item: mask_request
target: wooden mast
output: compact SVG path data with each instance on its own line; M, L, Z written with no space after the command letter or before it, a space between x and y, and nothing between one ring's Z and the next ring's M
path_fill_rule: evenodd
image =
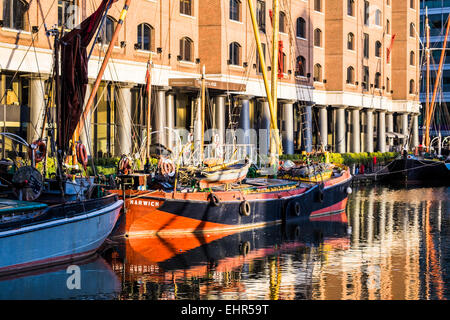
M81 132L85 123L88 114L93 104L95 96L99 87L101 80L107 65L112 53L112 51L117 40L119 32L122 26L126 16L128 9L131 0L125 0L125 3L121 12L120 17L118 21L117 26L113 34L103 61L92 90L78 126L78 132Z
M442 71L447 43L450 27L450 20L448 17L447 21L447 25L445 37L443 42L443 46L441 54L439 66L435 81L434 89L432 98L429 111L427 113L425 129L426 129L425 136L425 145L428 151L430 147L430 128L431 120L433 116L434 112L434 108L436 99L438 86L439 84Z
M203 163L204 157L204 139L205 119L205 66L204 64L202 68L201 87L201 122L202 120L201 127L201 132L200 151L200 165L204 164Z
M430 108L430 100L429 102L430 94L430 32L428 16L428 7L426 7L426 20L425 24L426 40L426 90L426 98L425 121L428 117L428 115ZM426 142L426 138L425 136L421 139L423 140L422 145L426 145L425 140Z
M248 5L251 17L254 34L258 51L258 55L263 77L265 89L269 106L270 117L271 123L271 127L275 132L278 131L277 126L276 115L273 102L271 91L269 87L267 75L267 71L261 44L261 40L260 38L258 24L257 24L255 12L252 0L248 0ZM276 145L278 151L280 145L279 134L274 135L274 140ZM275 159L271 159L271 163L272 161ZM275 0L273 1L279 1Z
M273 34L272 53L272 58L271 81L271 91L273 102L273 112L276 118L277 114L278 107L277 100L277 89L278 67L279 45L278 41L279 25L279 7L278 0L273 0L272 13ZM278 149L279 145L274 144L273 136L270 139L270 155L271 159L270 164L273 165L276 160L276 155L280 150ZM271 135L274 135L279 136L278 130L275 126L271 131Z
M153 65L152 58L152 53L150 53L148 69L147 90L147 100L148 98L147 105L147 128L146 126L147 131L146 146L146 150L147 164L151 163L150 162L150 142L151 112L151 81L152 63Z

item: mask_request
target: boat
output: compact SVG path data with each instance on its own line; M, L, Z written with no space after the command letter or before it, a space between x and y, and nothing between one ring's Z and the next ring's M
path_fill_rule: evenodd
M55 61L53 75L55 88L50 96L55 99L57 118L54 122L49 109L50 100L46 105L44 124L39 139L30 144L15 134L5 135L28 148L31 165L18 167L14 165L14 172L10 180L3 179L7 186L0 195L0 269L1 275L70 262L85 258L95 253L114 229L123 204L117 195L105 192L101 186L94 182L94 177L83 177L78 171L72 172L65 165L71 143L75 147L76 141L73 137L82 112L87 76L86 48L96 31L109 0L103 0L97 10L76 28L62 36L57 28L48 31L54 38ZM51 178L45 178L45 160L47 156L46 142L43 138L46 121L48 122L48 140L51 146L50 157L55 157L56 171ZM76 156L86 169L86 158L80 153ZM36 167L40 161L44 162L44 176ZM11 163L2 163L4 169ZM83 150L82 146L77 145L77 150ZM57 130L54 135L55 121Z
M436 77L431 103L429 99L430 93L430 39L428 13L427 10L425 23L426 35L426 45L425 49L426 59L426 105L424 113L424 133L422 145L418 146L413 155L409 154L405 148L400 156L388 165L389 174L384 177L384 180L392 183L412 185L450 185L450 157L447 150L443 153L442 147L448 137L442 141L440 135L433 140L437 139L438 145L433 151L430 130L432 119L434 118L436 106L436 100L440 83L450 26L450 20L447 24L446 32L443 44L439 66Z

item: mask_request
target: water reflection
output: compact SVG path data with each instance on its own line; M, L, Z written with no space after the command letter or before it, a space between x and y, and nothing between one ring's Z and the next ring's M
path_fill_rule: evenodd
M212 234L202 237L198 236L163 238L139 238L129 239L117 246L118 255L112 261L112 267L122 282L121 299L299 299L445 299L449 296L447 270L450 265L448 261L449 237L449 188L393 189L382 187L365 188L354 190L349 200L346 213L331 217L326 221L300 221L286 225L231 234Z

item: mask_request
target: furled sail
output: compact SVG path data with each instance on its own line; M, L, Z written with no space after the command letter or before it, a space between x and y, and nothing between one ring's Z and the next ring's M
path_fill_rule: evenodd
M61 101L58 119L58 131L57 144L59 149L66 151L69 147L69 142L76 128L83 110L84 99L88 82L88 61L86 49L96 32L108 3L116 2L118 0L103 0L98 9L78 26L70 32L63 36L60 41L61 55Z

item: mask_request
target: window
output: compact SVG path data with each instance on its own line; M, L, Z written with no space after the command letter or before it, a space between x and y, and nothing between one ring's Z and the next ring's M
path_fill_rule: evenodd
M279 14L279 32L285 33L286 32L285 28L286 30L285 24L286 26L286 17L284 13L285 12L280 11Z
M321 82L322 82L322 66L320 64L316 64L314 67L314 81Z
M300 17L298 18L297 19L297 28L296 33L297 37L304 38L306 38L306 23L304 19Z
M388 76L386 79L386 92L390 92L390 79Z
M265 31L265 22L266 18L265 15L265 2L261 0L258 0L257 2L256 15L257 21L259 28L261 31Z
M349 33L348 36L347 45L347 49L350 50L354 50L355 46L354 48L354 35L353 33Z
M416 52L412 51L410 53L410 64L411 66L415 66L415 53Z
M25 30L26 22L25 15L29 7L29 5L27 2L19 0L5 0L3 10L3 23L4 27L19 30Z
M410 81L409 88L409 94L415 94L415 82L412 78Z
M415 25L416 24L412 23L410 25L410 37L415 37Z
M375 81L374 85L376 89L380 89L381 83L381 73L377 72L375 75Z
M72 29L77 25L76 14L76 7L73 0L59 0L58 3L58 26L63 28L64 29Z
M262 72L262 66L260 62L258 51L256 53L256 54L257 73L261 74ZM261 43L262 50L264 58L264 62L265 60L265 55L266 57L265 50L266 46L265 43Z
M314 0L314 10L320 12L322 11L322 0Z
M321 47L322 45L322 31L319 29L315 29L314 32L314 46Z
M347 83L352 84L354 84L355 78L354 72L354 68L351 66L347 68Z
M236 21L240 21L240 13L241 1L237 0L230 0L230 19Z
M281 71L284 75L286 72L286 55L283 51L281 58L282 66L280 67L282 67L280 71L279 69L279 73Z
M296 59L296 68L295 75L298 76L306 76L306 59L302 56L298 56Z
M410 7L411 9L415 9L415 0L410 0Z
M192 14L192 1L190 0L180 0L180 13L183 14L191 16Z
M363 78L362 87L364 91L367 91L369 87L369 67L367 66L363 66Z
M365 25L369 25L370 10L370 6L368 1L365 1L364 4L364 23Z
M380 26L381 26L381 19L382 13L381 15L381 10L377 9L375 12L375 25Z
M105 21L100 32L99 42L103 44L108 44L111 42L113 34L115 29L115 24L116 22L113 17L107 16Z
M381 53L382 45L380 41L376 41L375 46L375 56L379 58L380 56L381 58Z
M137 45L138 49L143 50L152 51L153 49L153 41L154 31L153 27L148 24L144 23L138 25L137 30Z
M180 39L180 54L179 56L181 61L192 61L193 59L193 42L190 38L186 37Z
M229 46L229 64L234 65L240 65L240 56L241 46L236 42L232 42Z
M348 0L347 3L347 15L350 16L354 16L355 10L355 0Z
M369 36L368 34L364 34L364 41L363 45L364 45L363 49L364 53L364 58L369 58L369 45L370 47L369 40Z
M390 21L388 18L386 21L386 34L388 34L389 36L390 32Z

